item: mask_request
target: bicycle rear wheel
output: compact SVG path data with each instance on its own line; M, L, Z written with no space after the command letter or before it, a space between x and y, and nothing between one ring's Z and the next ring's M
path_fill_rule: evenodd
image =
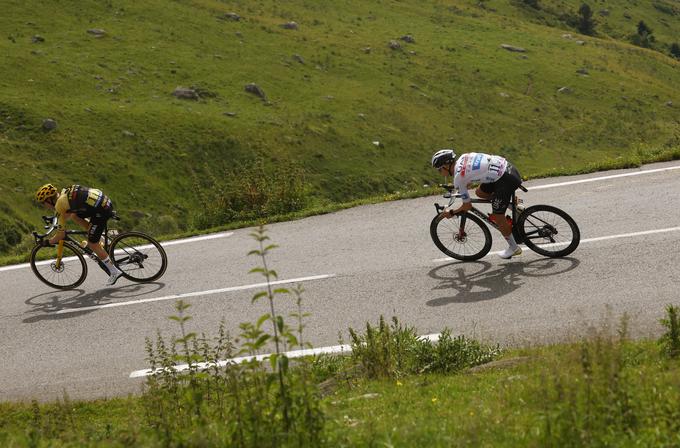
M519 217L517 225L521 232L524 244L532 250L542 255L553 258L566 256L571 253L578 247L580 240L580 231L575 221L565 212L555 207L547 205L536 205L526 208Z
M85 260L80 251L68 242L64 242L62 257L59 267L56 266L57 247L47 247L36 245L33 249L30 256L30 266L35 275L44 283L53 288L64 290L76 288L84 281L87 275L87 265ZM38 261L44 259L46 261Z
M112 240L109 249L109 255L115 266L123 272L123 277L135 282L148 282L153 281L161 277L164 273L167 267L167 255L162 247L155 239L150 236L140 232L127 232L119 235Z
M430 227L430 233L433 241L440 250L447 255L453 258L464 261L471 261L479 259L485 256L490 250L492 241L490 233L488 229L479 218L470 214L466 213L461 215L454 215L451 219L443 218L441 214L437 215L432 221Z

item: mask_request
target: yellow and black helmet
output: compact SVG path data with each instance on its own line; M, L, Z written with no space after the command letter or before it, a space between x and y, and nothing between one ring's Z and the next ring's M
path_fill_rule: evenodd
M35 195L35 199L39 202L45 202L47 199L56 195L57 191L56 187L51 184L45 184L38 189Z

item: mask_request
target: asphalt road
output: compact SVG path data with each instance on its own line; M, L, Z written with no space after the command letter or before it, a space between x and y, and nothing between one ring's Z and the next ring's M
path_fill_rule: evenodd
M278 246L267 260L281 280L304 285L303 308L312 315L306 320L305 338L316 347L337 345L349 327L362 328L366 321L376 322L380 315L395 316L424 334L438 333L443 329L505 344L546 343L584 335L592 325L615 324L624 312L631 317L630 328L634 336L656 336L663 330L659 323L667 303L680 304L680 219L680 162L652 164L640 168L526 182L529 192L521 195L527 205L546 203L565 209L579 224L583 240L576 252L563 259L547 259L527 250L520 257L504 261L492 253L478 262L464 263L446 259L429 238L429 223L434 215L434 201L445 201L437 196L358 207L334 213L268 226L268 235ZM0 267L0 401L61 398L66 391L70 398L110 397L139 391L144 379L130 377L131 372L147 368L144 340L159 331L167 337L178 334L177 324L169 320L178 294L191 304L189 330L215 335L221 319L234 335L240 322L253 322L269 309L265 301L250 304L262 277L247 272L261 263L247 252L258 247L247 228L210 237L168 245L169 266L165 276L155 283L139 285L121 279L112 289L105 286L106 276L90 261L89 279L75 291L53 291L36 279L28 266ZM276 307L284 315L295 310L293 299L281 298ZM500 235L494 231L493 252L505 248Z

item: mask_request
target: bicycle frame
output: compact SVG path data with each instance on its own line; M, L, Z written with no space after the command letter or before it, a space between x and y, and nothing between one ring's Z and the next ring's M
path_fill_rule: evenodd
M56 267L60 266L63 252L63 245L65 241L70 243L82 253L88 256L98 264L101 269L108 274L110 273L104 262L100 259L88 245L82 246L80 242L70 237L73 235L87 235L88 232L84 230L66 230L65 233L64 239L58 242L57 247ZM44 227L48 229L46 233L41 235L34 231L33 234L37 241L41 240L51 234L56 228L57 224L57 220L56 216L51 217L43 216L43 220L48 224ZM103 233L104 240L103 245L105 252L108 252L110 239L109 238L108 223L106 223Z
M442 184L441 187L447 190L443 197L450 199L447 206L443 206L436 203L434 204L438 214L442 212L453 204L456 198L460 198L461 195L452 193L456 188L452 185L448 185ZM490 216L479 209L473 206L468 212L477 216L490 226L498 230L500 229L497 224L488 217ZM518 216L517 205L523 201L515 196L517 195L513 192L509 206L511 210L513 227L517 220ZM482 199L471 199L471 204L490 204L492 200ZM520 189L525 192L529 190L520 185Z

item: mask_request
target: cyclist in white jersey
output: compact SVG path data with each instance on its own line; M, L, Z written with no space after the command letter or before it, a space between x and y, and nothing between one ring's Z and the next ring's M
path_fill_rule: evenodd
M508 248L498 255L502 258L508 259L522 253L512 234L512 228L505 218L505 213L509 205L513 193L522 183L521 177L517 169L501 156L481 153L466 153L461 155L456 162L456 153L450 149L442 149L434 154L432 158L432 166L445 176L452 176L454 185L461 195L463 203L459 208L442 212L448 219L459 213L464 213L472 208L470 196L468 192L468 185L473 182L481 183L474 193L482 199L490 199L492 203L492 218L508 243Z

